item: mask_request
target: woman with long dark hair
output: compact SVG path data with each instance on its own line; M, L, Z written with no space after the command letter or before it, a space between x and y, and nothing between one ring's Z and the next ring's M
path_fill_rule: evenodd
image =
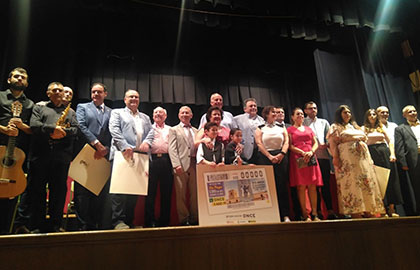
M295 108L292 112L292 119L293 125L287 129L289 136L289 141L290 157L289 161L290 167L290 186L297 186L298 197L301 208L302 216L302 220L307 221L320 221L320 220L317 214L317 187L323 184L320 168L314 153L318 147L318 143L315 135L311 128L303 125L304 114L301 108ZM311 206L311 217L308 217L306 209L306 191L307 189Z
M390 174L384 200L384 204L387 209L388 216L393 217L398 217L399 215L395 213L395 204L402 204L403 202L401 192L399 179L395 162L396 159L393 145L390 145L390 140L386 132L383 128L375 109L368 109L365 114L363 130L367 136L367 143L369 150L371 156L375 165L389 169L390 169Z
M369 217L379 214L384 214L385 212L372 160L366 143L367 137L355 121L350 109L347 105L340 105L335 114L335 120L328 133L327 138L330 144L330 148L333 158L333 162L337 184L338 201L340 214L350 215L354 218Z

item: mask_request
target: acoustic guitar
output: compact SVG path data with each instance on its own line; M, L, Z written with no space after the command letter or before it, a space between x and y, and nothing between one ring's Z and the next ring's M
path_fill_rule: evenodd
M27 181L25 175L22 168L22 165L25 159L25 153L19 148L15 147L16 137L9 136L7 146L0 146L0 198L9 198L14 197L22 193L26 189ZM20 117L22 110L22 104L18 101L14 101L11 106L11 111L14 118Z

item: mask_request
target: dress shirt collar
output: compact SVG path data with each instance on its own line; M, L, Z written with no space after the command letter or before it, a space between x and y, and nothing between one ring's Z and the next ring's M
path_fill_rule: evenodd
M407 120L407 122L410 126L414 127L418 125L420 125L420 122L417 118L416 122L411 122Z
M153 123L153 127L160 129L163 129L167 126L166 125L164 122L162 126L158 126L157 123Z
M18 97L17 98L13 95L11 90L9 89L7 89L6 92L8 99L11 100L9 99L16 100L22 100L22 101L26 100L26 97L24 93L23 93Z
M315 122L318 118L316 117L313 119L308 116L306 117L307 121L309 121L311 123Z
M137 108L137 110L134 114L128 107L124 107L126 108L124 109L130 113L130 115L135 116L139 115L139 112Z
M281 127L285 128L285 123L283 120L281 123L277 121L274 122L276 123L272 124L274 125L272 126L277 125ZM269 125L267 122L266 125ZM271 125L270 127L272 127Z
M275 126L276 124L281 126L284 125L284 121L281 125L279 122L276 121L272 123L271 124L267 122L265 122L265 125L271 128Z
M182 127L185 128L192 128L192 125L190 124L187 125L182 122L180 122Z
M258 115L256 113L256 115L252 117L249 113L244 113L246 114L248 118L253 120L257 119Z

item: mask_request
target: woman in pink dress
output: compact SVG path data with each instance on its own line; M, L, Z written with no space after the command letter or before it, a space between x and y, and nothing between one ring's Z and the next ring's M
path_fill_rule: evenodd
M317 186L321 186L323 185L321 172L316 157L314 153L318 147L317 140L314 133L311 128L303 125L304 114L301 108L296 108L293 110L292 117L293 125L287 129L289 136L289 140L290 158L289 162L290 166L290 185L293 187L297 186L298 197L303 217L302 220L309 221L320 221L317 215ZM308 189L309 198L311 206L312 219L307 215L306 206L306 189Z

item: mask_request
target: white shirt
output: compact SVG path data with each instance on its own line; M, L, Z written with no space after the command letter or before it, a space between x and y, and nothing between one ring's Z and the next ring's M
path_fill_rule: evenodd
M411 126L411 128L413 132L416 137L418 146L419 149L420 147L420 125L415 125L417 126Z
M190 125L191 127L187 128L184 123L180 122L182 127L183 127L184 132L188 139L189 134L187 133L190 133L192 137L193 139L194 137L195 136L191 125L190 123Z
M258 126L262 124L264 124L264 123L261 119L263 118L259 117L258 116L258 115L253 116L255 117L251 117L251 115L247 113L246 113L248 117L249 121L250 128L255 131Z
M207 147L202 145L204 144L200 143L200 145L198 146L197 155L196 153L196 158L197 164L200 164L204 158L204 152L203 147ZM213 145L213 149L214 148L215 142L216 140L214 139L211 141ZM224 155L222 158L222 162L224 162ZM224 151L223 149L222 147L222 151ZM223 144L222 145L223 147Z
M142 138L144 130L143 129L143 125L142 121L140 117L140 114L138 110L134 113L129 109L130 114L133 118L135 124L136 136L137 134L136 142L136 146L135 150L139 150L139 148L142 142Z
M151 153L154 154L158 154L168 153L169 141L169 134L170 126L166 125L165 123L163 127L158 127L156 123L153 124L154 133L154 137L153 142L151 148Z
M326 142L326 134L327 134L330 127L330 125L328 121L324 119L316 117L313 121L310 117L305 117L304 122L303 124L311 128L315 134L319 145L327 143ZM329 155L328 154L327 149L320 149L318 148L315 153L318 159L329 159Z
M262 133L262 142L267 151L277 150L281 150L283 145L284 139L284 128L276 124L269 124L267 123L261 128L260 129Z
M386 125L383 125L383 128L388 136L389 139L391 144L395 144L394 143L395 135L394 137L395 132L395 128L399 126L395 123L391 122L388 121Z
M237 128L237 126L233 116L230 112L226 111L223 111L223 118L220 124L220 125L230 129L235 128ZM205 123L207 123L206 114L204 114L201 118L199 127L202 128L204 127Z

